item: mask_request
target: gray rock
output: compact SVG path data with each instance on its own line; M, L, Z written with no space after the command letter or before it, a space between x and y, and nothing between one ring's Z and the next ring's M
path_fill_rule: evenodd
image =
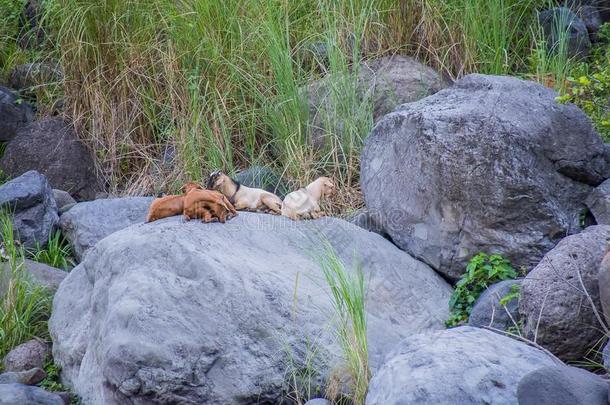
M15 66L10 73L9 84L12 88L19 90L27 90L37 86L42 86L61 81L63 78L63 73L58 62L35 62L33 63L28 63Z
M574 105L555 103L556 93L535 83L504 76L467 75L451 87L417 102L405 104L379 122L366 140L361 160L361 184L368 209L378 214L386 231L397 245L451 279L458 280L472 256L480 252L503 254L516 267L532 268L564 235L580 230L579 217L584 208L583 203L590 190L604 180L607 169L603 143L585 114Z
M373 108L372 117L375 121L401 104L421 99L450 85L435 70L422 64L411 57L396 55L372 60L361 64L357 84L358 97L364 101L370 100ZM343 122L334 122L342 115L337 112L337 98L342 99L344 95L333 95L333 89L338 78L328 76L310 83L300 91L307 94L309 109L309 121L313 146L320 147L324 146L327 142L325 138L329 136L329 132L335 135L342 133Z
M601 14L599 10L595 7L591 6L583 6L577 11L577 15L581 18L585 25L589 34L589 37L592 43L597 40L597 33L603 23Z
M603 349L602 353L602 357L603 365L607 371L610 371L610 343L606 342Z
M586 204L595 219L596 223L599 224L610 225L610 179L605 181L600 185L591 191L591 192L586 199Z
M11 371L0 374L0 384L5 384L16 383L28 385L33 385L37 384L46 378L47 374L43 369L39 368L35 368L25 371L18 371L20 372Z
M32 120L34 116L33 110L27 103L23 102L8 88L0 86L0 142L7 142L14 138L18 130Z
M64 400L59 395L48 392L38 387L13 383L11 384L0 384L0 405L14 405L18 404L37 405L65 405Z
M584 22L574 13L569 8L563 7L556 7L539 13L539 22L542 27L549 51L554 52L559 52L561 46L560 39L565 37L565 43L568 58L586 58L590 52L591 44L587 28Z
M442 331L426 333L404 339L387 358L385 363L371 380L365 405L432 404L517 404L517 387L521 378L530 372L544 366L553 366L557 362L544 352L513 339L484 329L463 326Z
M78 200L94 199L95 193L100 188L95 172L92 155L69 125L60 118L52 117L40 120L21 128L15 138L8 144L4 155L0 160L0 167L7 175L15 177L29 170L36 170L45 175L53 187L67 191Z
M291 191L288 183L274 172L274 171L267 167L259 166L254 166L235 175L235 180L236 180L245 186L264 189L277 195L282 199Z
M608 246L604 254L603 258L599 267L598 279L599 291L599 297L601 308L605 317L606 323L610 323L610 246Z
M370 212L365 208L360 210L348 219L349 222L353 224L369 231L374 232L386 238L389 238L389 236L384 230L381 220L380 216Z
M45 177L36 171L30 171L0 186L0 207L6 207L12 212L14 229L21 243L27 247L32 248L38 243L42 246L46 244L58 221L57 208L50 185Z
M62 190L54 189L53 190L53 195L55 199L59 212L61 212L66 206L71 205L76 203L76 202L72 196L67 192Z
M306 362L314 374L309 383L313 392L323 392L323 382L339 359L329 293L320 268L321 235L325 236L347 266L362 265L367 287L368 345L371 367L376 370L385 355L400 339L415 333L444 328L443 322L448 316L447 302L453 290L432 269L412 258L381 237L334 218L295 222L280 216L240 212L239 216L224 224L191 221L187 223L175 217L129 227L100 241L62 283L55 297L49 327L53 340L54 359L62 368L62 377L86 403L125 404L126 398L135 403L216 403L227 404L278 403L294 370L302 370Z
M150 205L153 200L153 197L131 197L129 198L101 199L93 201L78 203L61 216L59 224L64 235L71 245L76 259L80 261L88 249L94 246L98 241L115 232L137 223L143 223Z
M35 283L43 286L54 292L62 281L67 276L67 272L47 265L43 263L36 262L28 259L25 259L21 269L27 273L31 278L31 281ZM9 264L0 262L0 283L0 297L6 292L7 284L10 268Z
M3 361L4 370L7 371L16 372L27 371L36 368L44 368L44 365L50 354L50 348L46 343L38 339L32 339L15 347L6 355Z
M476 301L469 316L468 325L476 327L480 327L489 326L493 328L506 331L510 328L518 325L520 318L518 310L518 298L513 299L504 305L499 304L503 298L509 295L513 286L520 286L522 280L505 280L492 285L486 289Z
M583 285L596 308L600 310L600 289L598 285L598 275L601 263L610 239L610 226L600 225L586 228L583 232L565 238L543 258L541 262L526 276L522 283L519 310L523 319L525 336L546 348L562 359L578 361L601 340L604 334L589 300L583 292Z
M579 368L566 366L552 366L540 368L529 373L518 383L518 405L574 405L578 404L587 405L608 405L608 381L595 374Z

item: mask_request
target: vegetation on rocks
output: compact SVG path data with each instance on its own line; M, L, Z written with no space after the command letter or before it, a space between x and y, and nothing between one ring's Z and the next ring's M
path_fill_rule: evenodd
M503 280L513 279L517 277L517 272L506 259L499 255L488 255L484 253L480 253L471 259L466 269L466 273L462 277L455 285L455 290L449 302L451 312L451 316L446 322L447 327L454 327L462 324L467 321L473 306L477 299L490 285ZM502 297L507 300L514 298L514 296ZM518 295L518 290L513 293Z

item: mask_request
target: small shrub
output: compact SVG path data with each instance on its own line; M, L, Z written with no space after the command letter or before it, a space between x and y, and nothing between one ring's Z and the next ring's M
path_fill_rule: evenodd
M6 259L4 263L0 261L0 290L3 294L0 298L0 359L14 347L34 337L49 339L47 321L51 311L52 295L47 289L39 285L31 283L27 274L23 270L24 250L15 242L11 215L4 211L0 211L0 235L3 245L3 255Z
M580 107L591 119L598 132L606 142L610 141L610 23L606 23L600 30L598 34L600 45L596 46L592 53L591 62L579 65L567 79L568 89L566 93L556 99L560 103L571 102Z
M452 327L460 325L467 321L476 300L490 285L503 280L512 279L517 278L517 272L506 259L499 255L489 255L480 253L471 259L467 267L466 272L456 284L454 292L449 302L450 311L451 311L450 317L446 322L446 327Z
M72 250L70 245L66 241L59 231L56 231L51 237L50 235L46 248L42 248L38 245L33 251L29 252L32 259L38 262L47 264L50 266L66 270L73 266L74 264L71 258Z
M336 333L345 358L347 371L351 379L351 403L358 405L364 403L371 375L368 360L367 329L365 304L366 298L366 293L363 270L358 265L353 272L347 269L328 241L325 241L325 253L318 259L327 283L330 288L332 301L338 322ZM334 400L339 392L331 379L327 395Z

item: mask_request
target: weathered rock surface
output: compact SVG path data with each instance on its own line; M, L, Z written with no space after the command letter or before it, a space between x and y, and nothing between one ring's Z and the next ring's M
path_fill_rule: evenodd
M379 122L366 140L361 161L361 184L368 209L379 214L385 230L397 245L451 279L459 279L471 257L479 252L498 253L506 257L517 267L531 268L565 235L579 230L579 217L583 210L583 203L590 190L604 180L607 172L604 145L585 114L574 105L560 105L555 102L556 93L537 84L512 78L474 74L467 76L448 88L417 102L405 104Z
M508 337L483 329L466 326L412 336L403 340L387 358L385 363L370 381L366 405L423 404L517 404L517 386L523 376L541 367L555 365L556 361L544 352Z
M65 237L71 243L76 259L81 260L88 249L94 246L100 240L113 233L136 223L143 223L153 197L133 197L128 198L101 199L93 201L78 203L61 216L59 224Z
M12 88L19 90L32 88L38 86L42 86L62 80L63 74L61 67L58 62L36 62L32 63L28 63L15 66L10 73L9 84Z
M518 405L573 405L577 404L588 405L607 405L609 382L599 376L585 370L574 367L564 366L553 366L540 368L529 373L518 383Z
M517 326L520 319L518 308L518 298L514 298L503 305L500 302L503 298L509 295L513 286L519 288L521 284L521 280L505 280L492 285L484 291L474 304L468 321L468 325L476 327L488 326L497 329L506 331L509 328Z
M605 252L599 268L598 278L599 292L599 296L601 308L607 324L610 324L610 246L607 246Z
M348 221L353 224L369 231L374 232L386 238L390 238L384 230L383 226L380 222L379 216L374 213L369 212L366 208L364 208L355 213Z
M545 347L563 360L579 360L600 341L604 334L593 309L592 303L601 315L600 292L598 277L601 263L610 240L610 226L600 225L586 228L583 232L565 238L543 258L541 262L526 276L522 283L519 310L524 321L524 333L526 337Z
M539 13L539 22L544 32L544 36L547 42L547 46L550 52L558 53L561 46L561 38L565 38L565 45L567 48L567 56L570 58L584 58L588 56L591 46L586 23L568 8L564 7L556 7Z
M11 371L0 374L0 384L8 384L15 383L29 385L34 385L40 382L46 378L47 374L43 369L39 368L35 368L25 371Z
M0 86L0 142L6 142L14 138L18 130L32 120L34 116L33 110L31 108L27 103L21 102L17 96L8 88Z
M597 224L610 225L610 179L605 181L600 185L590 192L586 200L586 204L594 218Z
M48 392L39 387L13 383L11 384L0 384L0 405L32 404L33 405L65 405L64 400L59 395Z
M21 243L30 248L35 247L38 242L42 246L46 244L58 221L57 209L50 185L45 177L36 171L30 171L0 186L0 207L5 207L12 211L14 230Z
M0 160L0 168L7 174L12 177L18 176L29 170L36 170L45 175L53 187L64 190L70 193L78 200L86 200L93 199L99 188L98 180L95 174L92 155L80 141L72 128L60 118L50 117L30 124L20 129L14 139L8 144L4 155Z
M331 366L336 365L338 350L334 336L329 293L317 259L321 248L320 235L324 235L351 272L355 263L361 263L367 283L368 341L371 366L375 369L389 350L403 337L424 331L444 328L443 321L448 317L447 302L453 290L432 269L412 258L381 237L340 220L331 218L295 222L283 217L243 212L225 224L190 221L186 223L176 217L129 227L100 241L62 283L55 296L50 324L55 362L62 366L64 378L88 404L115 404L129 400L135 403L233 404L278 403L292 370L304 367L305 357L310 356L309 367L316 372L311 382L312 392L320 391Z
M602 351L602 356L603 366L607 369L605 370L610 371L610 343L606 342Z
M254 166L240 172L235 176L235 180L247 187L260 188L276 194L283 199L285 195L292 191L286 181L284 180L268 167L260 166Z
M66 206L71 205L76 203L76 202L72 196L67 192L62 190L54 189L53 190L53 195L55 199L58 210L60 212L65 209Z
M37 339L32 339L15 347L6 355L3 361L4 370L17 372L26 371L36 368L43 368L46 361L50 354L50 349L48 345L42 341Z
M418 100L429 95L433 94L449 85L438 72L410 57L397 55L389 57L384 57L363 63L360 67L356 88L360 100L371 100L373 109L373 119L376 120L390 112L397 106L404 103ZM309 106L309 118L312 131L312 143L319 148L326 143L325 138L330 130L337 134L342 134L343 122L337 122L336 117L341 117L337 111L337 100L342 100L345 94L333 95L333 84L339 79L335 77L324 77L307 85L302 91L307 94Z

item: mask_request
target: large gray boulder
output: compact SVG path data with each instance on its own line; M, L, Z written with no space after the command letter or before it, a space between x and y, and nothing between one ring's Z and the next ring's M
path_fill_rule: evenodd
M100 186L96 176L92 154L78 138L72 127L60 118L52 117L34 122L20 129L14 139L8 144L4 154L0 160L0 168L8 175L12 177L18 176L29 170L36 170L45 175L53 187L67 191L78 200L88 200L93 199Z
M35 247L37 243L42 246L46 244L58 221L57 209L50 185L45 177L36 171L30 171L0 186L0 205L11 212L13 219L13 224L16 235L23 245L29 248Z
M585 370L574 367L564 366L541 367L529 373L518 383L518 405L608 405L608 398L609 382L599 376Z
M366 405L433 404L516 404L518 382L528 373L544 366L552 366L559 363L544 352L513 339L484 329L463 326L442 331L426 333L404 339L387 358L385 363L370 381Z
M591 44L587 27L583 20L567 7L557 7L541 12L538 19L544 33L544 37L547 43L547 47L550 52L555 53L566 52L568 58L585 58L589 55Z
M510 328L518 327L520 318L518 310L518 297L513 298L506 303L502 302L504 298L510 296L515 288L519 291L522 280L505 280L492 285L484 291L475 303L471 311L468 321L468 325L478 327L490 327L495 329L507 331Z
M360 66L356 86L356 91L359 99L364 103L370 102L372 106L372 117L374 121L393 110L397 106L407 102L415 101L441 90L449 85L438 72L410 57L398 55L394 55L364 62ZM326 76L309 84L301 90L308 97L309 121L313 145L320 147L326 143L326 138L330 133L341 134L343 126L339 104L345 96L344 94L333 94L334 90L337 86L336 82L342 80L339 76Z
M7 142L14 138L18 130L32 120L34 116L32 108L26 103L21 100L8 88L0 86L0 142Z
M100 199L93 201L79 203L75 205L61 216L59 224L64 235L72 246L74 254L77 260L81 260L88 249L94 246L98 241L115 232L134 224L144 222L150 205L153 200L153 197L130 197L128 198Z
M365 275L367 289L368 345L371 367L376 370L387 352L402 338L415 333L444 328L443 321L448 317L447 302L453 289L431 269L401 251L384 239L341 220L331 218L294 222L284 217L243 212L225 224L191 221L187 223L176 217L129 227L100 241L62 283L55 296L49 327L52 336L54 360L62 367L64 379L87 404L145 403L226 404L278 403L288 389L288 380L306 368L313 374L307 382L313 392L321 392L330 369L340 364L329 292L320 268L325 237L351 272L360 263Z
M531 271L522 282L519 308L524 324L524 333L526 337L545 347L563 360L579 361L604 338L604 333L593 308L602 316L598 278L600 264L610 241L610 226L599 225L586 228L583 232L565 238L541 260L540 264Z
M610 179L605 181L600 185L591 191L586 200L586 204L597 224L610 225Z
M9 384L0 384L0 405L9 405L24 404L33 405L65 405L65 403L61 396L46 391L41 388L35 386L31 386L15 383Z
M556 93L535 83L508 77L476 75L467 75L451 87L417 102L405 104L379 122L366 140L361 161L361 184L368 209L380 216L385 230L397 245L451 279L458 279L470 258L479 252L498 253L508 258L515 267L531 268L565 235L580 230L579 217L584 208L583 203L588 193L605 179L607 168L603 144L587 116L573 104L562 105L555 102Z

